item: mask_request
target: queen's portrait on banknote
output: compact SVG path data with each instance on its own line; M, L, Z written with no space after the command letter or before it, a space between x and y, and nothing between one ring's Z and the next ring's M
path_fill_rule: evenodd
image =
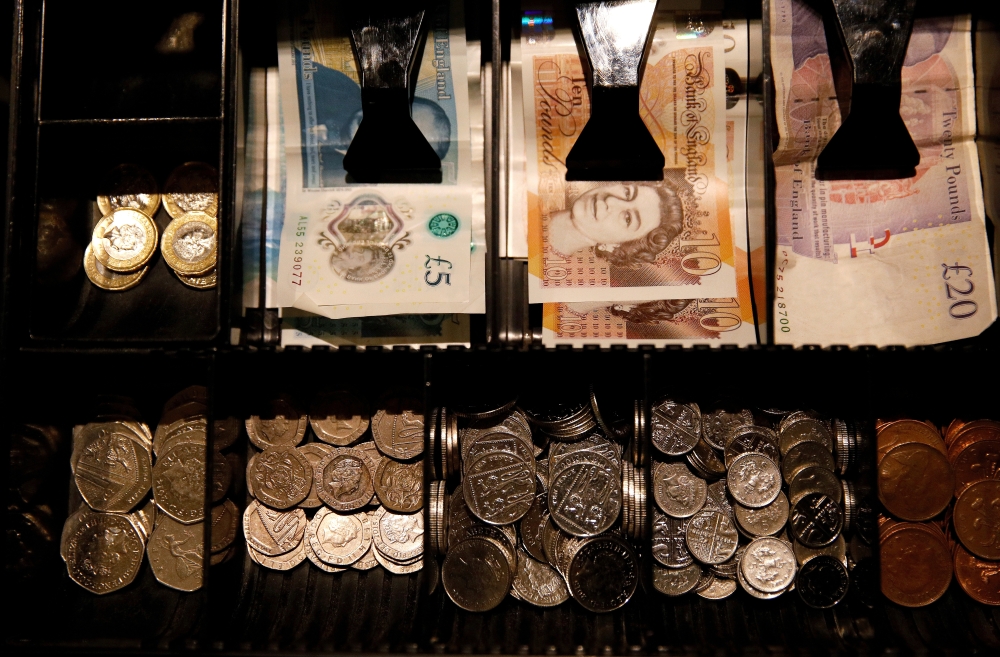
M653 263L657 257L681 233L684 213L681 202L672 183L666 180L658 183L643 182L621 183L566 183L566 209L553 212L548 219L549 246L567 257L578 251L591 250L614 267L627 268Z

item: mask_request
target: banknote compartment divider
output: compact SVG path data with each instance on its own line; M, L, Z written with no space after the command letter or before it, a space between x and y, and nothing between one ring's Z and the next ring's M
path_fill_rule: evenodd
M421 2L381 2L377 8L357 6L349 10L352 14L350 36L360 75L363 118L344 158L344 167L355 181L366 183L411 182L441 183L441 160L411 117L415 62L419 61L427 30L426 9Z

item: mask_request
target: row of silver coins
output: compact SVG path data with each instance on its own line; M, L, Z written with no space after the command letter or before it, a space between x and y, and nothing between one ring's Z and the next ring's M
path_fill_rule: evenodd
M750 410L716 410L703 415L697 404L663 400L654 405L651 435L659 456L652 469L653 494L656 507L653 520L654 587L669 596L692 592L713 600L728 597L740 586L755 597L770 599L794 588L798 568L817 556L843 555L843 491L847 489L834 473L833 440L830 425L809 412L796 412L781 416L775 430L755 424ZM803 596L810 606L835 606L846 592L847 562L842 558L844 587L834 586L830 567L807 570L811 593ZM815 584L822 576L830 580L826 595L815 594Z
M247 489L254 499L243 512L243 530L250 558L257 564L275 570L289 570L306 561L331 574L348 569L367 570L380 566L397 575L419 571L423 564L423 465L419 458L423 451L423 409L414 395L398 394L385 397L370 419L364 401L349 393L331 393L320 398L311 417L302 414L291 397L283 396L274 400L264 414L251 416L245 424L251 442L263 451L254 453L247 465Z
M638 572L636 555L622 534L641 535L646 504L643 500L644 482L636 483L636 468L624 468L621 444L607 438L594 422L578 422L594 415L588 403L519 410L493 415L489 420L463 421L457 431L460 466L453 491L447 495L447 480L432 482L430 509L430 544L445 557L440 575L447 594L457 606L472 611L485 611L498 605L508 594L540 607L561 604L571 596L592 611L606 611L623 605L633 594ZM447 465L449 439L448 410L441 409L441 431L431 432L441 461ZM597 592L598 579L612 577L621 590ZM554 418L563 418L562 431L553 429ZM624 576L608 571L616 560ZM627 528L623 526L623 507L629 515ZM559 440L559 435L575 434L568 440ZM579 426L591 426L579 434Z
M97 410L98 421L74 427L70 466L74 480L72 508L76 508L64 525L60 547L71 580L99 595L119 590L133 582L146 555L156 580L169 587L184 591L201 589L205 556L204 534L207 440L207 390L196 386L178 393L167 402L155 431L139 420L139 413L129 399L106 397L99 402ZM221 464L213 473L212 516L220 520L220 534L213 531L213 541L228 548L224 519L235 512L233 504L224 498L231 481L231 470L223 457L216 457ZM216 446L223 446L228 437L222 430Z

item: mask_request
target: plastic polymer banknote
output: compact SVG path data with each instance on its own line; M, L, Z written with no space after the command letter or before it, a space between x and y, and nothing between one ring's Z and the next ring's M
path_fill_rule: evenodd
M699 21L692 27L688 13L660 12L640 88L640 114L666 158L662 182L566 182L565 159L590 115L590 102L583 68L571 30L558 28L565 17L555 16L555 30L544 21L523 22L520 47L526 158L526 208L528 219L529 289L531 302L562 302L677 299L732 296L736 294L736 273L726 176L725 143L724 37L719 26Z
M803 0L772 0L769 15L779 143L775 156L777 247L775 266L774 341L795 344L933 344L977 335L996 319L996 300L985 229L983 199L976 143L970 18L964 17L915 20L903 67L900 113L921 155L914 177L901 179L819 181L815 176L816 158L842 121L821 16Z
M314 307L420 303L467 305L480 295L471 287L473 200L476 184L472 173L466 48L460 3L438 2L429 4L426 18L429 28L418 70L412 113L414 120L442 160L442 184L353 184L343 169L343 157L361 118L361 92L341 3L294 2L284 7L278 54L287 173L284 218L278 263L276 304L280 307ZM365 306L345 314L383 314L382 310Z

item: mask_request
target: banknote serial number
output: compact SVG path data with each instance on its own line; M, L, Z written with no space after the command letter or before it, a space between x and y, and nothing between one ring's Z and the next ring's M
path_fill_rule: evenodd
M295 241L293 253L292 275L291 284L302 286L302 262L305 244L305 241ZM308 218L304 216L300 216L296 222L295 233L295 238L305 238L308 222Z
M777 320L778 326L782 332L789 333L791 330L787 307L783 296L783 274L788 265L788 252L782 249L781 254L782 259L776 263L775 280L775 313Z
M953 266L942 262L942 277L944 281L946 298L952 302L949 308L949 313L952 318L961 320L974 316L978 310L978 305L974 300L965 298L974 291L975 286L972 280L973 270L969 267L960 264L956 262Z

